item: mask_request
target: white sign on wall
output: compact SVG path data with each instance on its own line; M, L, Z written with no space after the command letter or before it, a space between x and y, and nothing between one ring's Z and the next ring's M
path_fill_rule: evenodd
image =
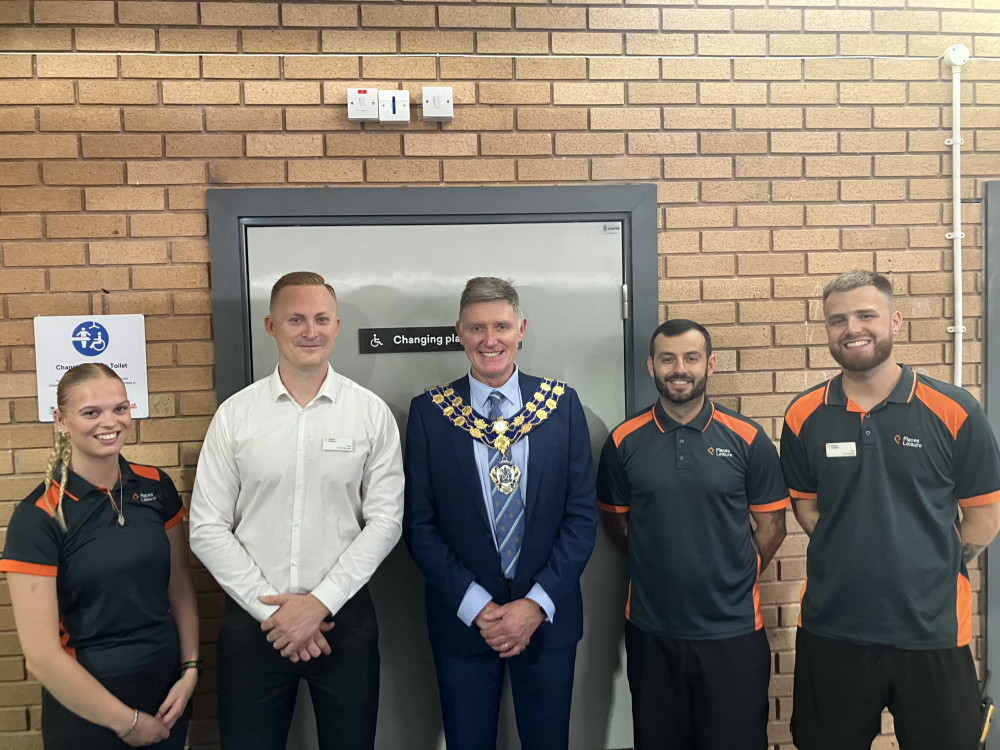
M101 362L114 369L124 382L131 404L132 417L147 418L149 410L144 323L144 316L140 314L87 316L42 316L34 318L36 372L39 414L40 421L54 422L52 414L56 406L56 391L58 383L65 371L76 365L86 362Z

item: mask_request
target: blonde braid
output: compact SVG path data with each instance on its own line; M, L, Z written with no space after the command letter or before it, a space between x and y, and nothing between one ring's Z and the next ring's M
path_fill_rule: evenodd
M63 508L63 500L68 473L68 467L72 451L71 443L67 434L58 431L49 459L45 475L43 497L47 506L62 530L67 530ZM61 470L59 496L56 506L52 506L48 495L53 479L56 464L61 464Z

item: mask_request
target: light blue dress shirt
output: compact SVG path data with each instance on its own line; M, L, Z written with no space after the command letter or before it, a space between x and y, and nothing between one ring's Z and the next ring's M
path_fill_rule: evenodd
M515 365L515 372L500 388L494 388L479 381L469 374L471 406L481 415L488 415L490 408L489 395L495 390L503 395L500 406L502 417L512 419L523 407L519 385L518 371ZM470 627L479 613L493 598L479 583L473 581L468 588L457 613L459 618ZM489 448L478 440L474 444L474 454L481 485L482 497L487 518L492 519L491 496L492 481L489 476ZM526 435L511 446L508 457L521 471L520 484L526 509L528 478L527 473L529 450L529 439ZM541 585L536 582L526 596L540 605L551 622L554 617L556 607ZM490 527L496 544L495 530L491 522Z

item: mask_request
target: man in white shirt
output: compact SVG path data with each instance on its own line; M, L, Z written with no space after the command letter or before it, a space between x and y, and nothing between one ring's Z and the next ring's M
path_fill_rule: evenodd
M273 286L265 328L278 345L279 364L272 374L237 393L220 406L210 426L200 456L191 505L191 547L227 594L226 614L219 635L219 720L222 748L229 750L285 748L300 679L308 681L315 714L320 748L373 748L378 702L379 658L375 615L366 583L400 538L403 497L403 477L398 430L388 406L374 394L335 372L328 362L339 328L335 292L318 273L297 272L284 275Z

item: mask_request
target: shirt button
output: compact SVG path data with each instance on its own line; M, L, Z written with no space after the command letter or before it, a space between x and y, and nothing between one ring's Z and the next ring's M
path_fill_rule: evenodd
M684 460L684 456L683 455L679 457L679 460L683 461Z
M865 433L866 436L870 436L871 435L871 431L870 430L866 430Z
M679 443L683 444L685 441L682 437L680 440L679 438Z

